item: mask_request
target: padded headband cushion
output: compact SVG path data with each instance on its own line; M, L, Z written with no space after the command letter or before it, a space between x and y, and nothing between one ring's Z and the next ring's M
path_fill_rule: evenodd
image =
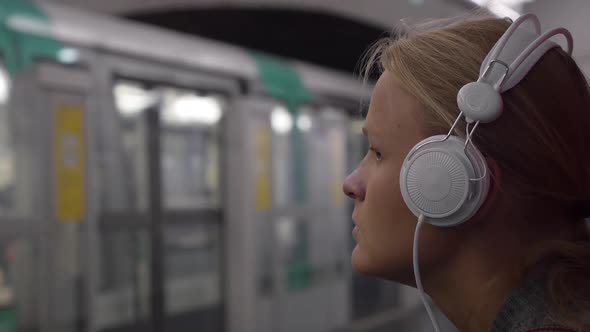
M496 59L510 65L527 46L539 36L521 25L509 38L505 46ZM557 43L547 40L527 57L525 61L513 72L508 74L499 93L509 90L519 83L541 57L549 50L555 47L560 47ZM498 65L494 65L491 69L484 81L493 84L499 80L505 71L505 67ZM480 78L492 60L490 57L491 51L486 57L480 68ZM498 41L494 47L498 44Z

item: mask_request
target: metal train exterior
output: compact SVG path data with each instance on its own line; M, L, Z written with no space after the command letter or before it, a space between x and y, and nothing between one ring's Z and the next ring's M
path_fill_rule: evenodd
M347 75L301 63L255 54L240 48L45 3L24 5L9 1L0 6L5 12L0 32L14 43L1 44L3 66L0 93L0 325L3 331L142 331L150 328L154 298L164 305L166 331L288 332L303 331L330 331L357 324L359 331L371 324L356 318L354 307L379 309L384 320L418 317L419 307L415 293L399 286L373 282L371 299L355 293L355 277L350 268L350 205L341 194L341 182L351 165L359 161L363 149L357 114L359 101L368 98L369 89ZM164 280L163 298L156 296L151 277L157 275ZM154 244L150 231L156 221L161 224L162 242ZM163 255L163 266L152 266L154 253Z

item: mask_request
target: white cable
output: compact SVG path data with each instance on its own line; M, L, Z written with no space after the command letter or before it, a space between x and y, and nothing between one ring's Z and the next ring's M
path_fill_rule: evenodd
M435 332L440 332L440 327L439 329L438 323L433 313L425 294L421 280L419 268L418 250L419 246L419 237L422 225L425 223L425 215L420 215L416 226L413 247L413 265L416 283L421 299L424 305L433 325Z

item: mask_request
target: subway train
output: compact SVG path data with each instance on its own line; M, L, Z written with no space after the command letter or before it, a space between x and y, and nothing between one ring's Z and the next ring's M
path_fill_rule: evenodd
M423 312L416 293L409 288L356 275L350 268L352 204L341 193L341 183L347 172L362 158L366 146L360 132L362 102L368 100L371 87L346 74L209 40L44 2L10 1L1 2L0 52L0 331L114 332L151 330L158 307L165 316L159 318L165 331L282 332L369 331L388 322L416 322Z

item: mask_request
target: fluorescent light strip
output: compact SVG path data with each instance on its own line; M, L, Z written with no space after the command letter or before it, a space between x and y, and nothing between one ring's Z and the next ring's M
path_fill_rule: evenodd
M512 19L514 19L521 15L520 11L521 11L524 4L534 1L535 0L469 0L478 6L487 8L491 12L495 15L499 17L509 17Z

